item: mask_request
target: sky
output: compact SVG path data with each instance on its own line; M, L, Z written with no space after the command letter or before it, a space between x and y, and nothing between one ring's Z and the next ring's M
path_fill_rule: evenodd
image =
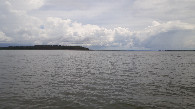
M27 45L61 45L82 46L97 50L160 50L171 49L188 50L195 49L195 0L0 0L0 46Z

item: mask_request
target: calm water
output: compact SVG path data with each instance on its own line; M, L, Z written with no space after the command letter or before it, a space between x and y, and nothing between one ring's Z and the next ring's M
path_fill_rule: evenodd
M195 109L195 52L174 52L132 51L128 52L124 51L48 51L39 51L41 50L33 51L4 51L0 50L0 108L3 109L48 109L83 109L154 109Z

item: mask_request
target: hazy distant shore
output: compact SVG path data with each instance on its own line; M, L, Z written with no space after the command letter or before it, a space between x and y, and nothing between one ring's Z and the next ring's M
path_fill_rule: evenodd
M96 51L195 51L195 50L93 50Z

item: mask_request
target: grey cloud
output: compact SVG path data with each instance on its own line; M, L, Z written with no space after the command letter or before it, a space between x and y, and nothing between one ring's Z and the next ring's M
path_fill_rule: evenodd
M143 34L138 34L136 35L140 38L140 42L139 42L141 46L152 49L195 49L195 45L194 47L195 41L195 36L194 38L195 32L195 26L193 25L192 25L178 21L171 21L164 23L160 23L155 21L153 24L153 26L149 27L142 32L141 33ZM141 35L145 38L140 37L138 36Z
M31 10L40 8L45 2L45 0L0 0L0 2L5 1L9 2L10 3L12 8L17 10L21 10L30 11Z
M163 32L158 34L154 36L152 36L143 42L142 45L146 47L147 48L160 50L159 49L165 50L168 49L195 49L194 44L195 46L195 40L194 36L195 32L192 32L195 30L191 31L193 30L171 30L167 32Z
M168 21L179 20L183 22L194 23L195 23L194 16L195 10L194 6L195 2L194 0L122 0L118 1L114 0L100 0L96 1L86 0L54 0L56 1L50 0L46 0L45 4L38 10L31 14L41 17L60 17L65 19L69 18L83 23L86 24L92 24L99 25L107 27L112 27L114 28L118 26L126 27L131 28L136 30L145 28L147 26L154 20L166 22Z
M136 16L143 17L145 18L148 17L155 19L162 20L160 21L175 20L179 20L183 21L184 20L188 22L189 20L190 22L190 18L195 17L194 13L195 7L194 8L195 1L193 0L136 0L134 3L134 9L137 13L136 12Z

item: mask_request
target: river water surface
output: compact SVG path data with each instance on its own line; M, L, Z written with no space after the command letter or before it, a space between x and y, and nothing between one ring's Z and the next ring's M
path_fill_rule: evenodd
M40 50L9 50L5 51L1 50L0 53L0 109L78 109L195 109L195 52L185 51L180 52L150 51L86 51Z

